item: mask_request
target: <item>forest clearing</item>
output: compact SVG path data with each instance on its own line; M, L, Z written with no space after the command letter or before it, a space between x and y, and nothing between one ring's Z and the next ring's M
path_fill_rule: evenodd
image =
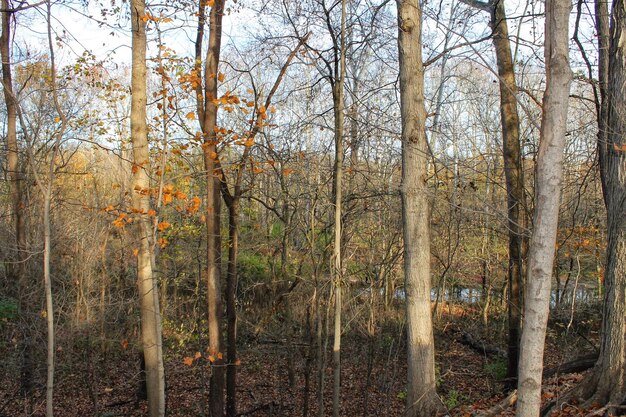
M162 2L147 0L0 0L2 73L0 183L0 416L191 417L292 416L518 417L626 415L626 17L626 0L434 0L181 0Z

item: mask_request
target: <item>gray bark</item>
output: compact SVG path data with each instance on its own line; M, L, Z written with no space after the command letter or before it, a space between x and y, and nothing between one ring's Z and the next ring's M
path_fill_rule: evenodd
M535 417L540 414L543 361L545 339L550 299L551 280L553 268L561 189L569 92L572 75L569 64L568 47L568 33L570 2L561 0L548 0L546 4L545 53L547 82L543 100L543 111L540 141L537 163L534 227L529 250L528 275L526 286L523 328L521 338L518 388L519 397L517 411L517 417Z
M408 376L406 417L425 417L435 415L440 406L436 391L434 356L434 343L431 313L430 295L431 287L430 264L430 240L429 209L426 178L428 159L428 146L425 132L424 77L422 58L421 25L421 8L418 0L398 0L398 20L399 34L398 39L400 74L400 88L402 131L402 181L401 186L403 231L404 239L404 264L407 324Z
M131 5L132 39L131 124L131 136L133 152L133 178L131 190L133 208L140 210L139 218L134 227L137 247L137 282L140 300L141 334L146 370L146 379L148 399L148 416L153 417L163 417L165 413L165 384L162 351L162 342L157 285L153 276L152 263L152 246L150 242L151 229L148 214L150 208L149 177L147 171L150 163L146 109L147 100L146 91L146 51L147 43L145 29L145 23L142 18L145 14L145 0L132 0Z

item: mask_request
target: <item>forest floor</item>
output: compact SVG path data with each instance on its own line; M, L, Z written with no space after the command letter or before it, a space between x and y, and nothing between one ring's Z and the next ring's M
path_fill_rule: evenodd
M146 416L146 401L137 401L139 366L138 352L124 346L102 358L87 354L83 351L59 352L55 391L55 416L60 417L96 416L101 417L128 416ZM463 334L471 333L490 344L489 335L501 334L505 327L500 323L500 330L485 331L476 316L460 317L446 314L437 322L435 332L437 355L438 392L451 417L462 417L472 415L491 408L505 397L502 380L507 365L501 356L482 354L462 341ZM402 416L405 402L406 360L402 336L383 333L370 344L364 336L346 335L342 352L342 416L364 416L389 417ZM261 339L241 345L238 372L238 408L240 416L303 416L304 394L307 346L303 343L295 343L290 347L280 339ZM209 362L204 357L196 359L196 352L191 350L169 355L166 359L168 417L207 416ZM587 336L578 331L565 332L564 327L557 324L548 333L545 366L549 368L583 355L591 344ZM19 399L17 378L13 375L0 375L0 417L45 416L45 388L41 382L31 403L32 411L25 414L23 400ZM549 401L561 395L584 377L581 373L554 376L544 381L543 399ZM330 351L326 359L324 406L327 416L332 409L332 363ZM316 363L310 364L310 392L308 398L309 416L317 416ZM587 416L591 411L571 405L552 415L560 416ZM496 415L513 416L515 408L511 407Z

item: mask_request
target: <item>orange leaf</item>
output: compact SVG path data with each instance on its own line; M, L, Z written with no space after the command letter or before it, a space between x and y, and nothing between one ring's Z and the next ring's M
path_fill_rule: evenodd
M138 255L139 251L136 247L134 250L133 248L133 254L136 258Z
M152 209L149 209L147 213L148 215L148 216L152 217L156 216L156 211Z
M196 352L194 356L194 359L198 359L202 357L202 354L200 352Z
M219 82L223 82L225 78L225 75L224 74L220 72L220 74L219 72L217 78Z
M183 360L184 365L191 366L193 363L193 358L189 357L185 357Z
M127 349L129 344L128 340L125 339L121 341L121 345L124 350L126 350Z
M165 230L171 226L171 224L165 221L163 221L157 225L158 230L161 231Z
M195 120L195 112L189 112L186 116L187 119L190 120Z
M217 357L220 361L221 360L223 359L223 355L222 352L218 352Z
M215 362L215 357L213 355L209 355L208 358L209 362L211 363Z

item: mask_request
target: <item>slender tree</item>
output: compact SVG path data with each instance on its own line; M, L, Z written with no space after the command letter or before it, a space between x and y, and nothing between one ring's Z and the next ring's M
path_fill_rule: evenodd
M15 237L15 255L10 266L9 278L15 285L19 311L21 317L25 317L28 310L28 301L25 295L28 282L26 274L26 260L27 256L25 214L23 203L22 181L17 138L17 101L13 87L13 78L11 64L11 51L12 33L11 28L14 17L13 4L8 0L2 0L2 33L0 37L0 54L2 61L2 72L3 94L7 113L6 126L7 172L10 188L13 222ZM32 392L33 379L32 348L29 342L30 338L26 333L29 326L25 325L21 327L24 333L22 339L21 375L20 380L22 395L29 396Z
M206 205L207 261L206 268L208 315L208 329L209 353L216 358L210 377L209 409L211 417L221 417L224 412L224 379L223 342L221 334L222 303L221 298L221 225L220 214L221 210L220 179L218 174L217 131L217 122L218 108L216 101L218 94L218 72L221 49L222 27L225 0L215 0L210 8L209 17L209 36L203 70L203 43L205 34L207 1L199 0L197 35L195 45L195 75L201 82L196 83L196 99L198 116L203 136L203 156L206 180L207 206Z
M339 417L341 406L341 335L343 267L342 260L342 216L344 144L345 94L344 90L346 71L346 0L341 0L341 18L339 40L339 60L335 62L333 90L334 129L335 145L335 154L333 180L334 198L334 229L333 252L333 266L332 270L335 300L333 354L333 417Z
M431 314L430 294L431 288L430 263L430 225L427 183L428 146L425 132L424 77L422 58L421 27L421 9L419 0L398 0L398 39L400 79L400 97L402 132L402 180L401 185L403 234L404 238L404 265L407 324L408 376L406 417L426 417L435 415L441 404L436 392L436 384L434 354L434 341Z
M147 47L145 11L145 0L132 0L131 5L132 43L131 118L130 116L133 157L133 178L131 190L133 209L139 213L135 227L137 250L137 280L140 302L142 347L144 356L148 399L148 413L150 417L163 417L165 413L165 386L159 304L157 283L153 276L152 261L151 228L148 213L150 209L150 183L148 172L150 162L146 108L147 102L146 71L146 51Z
M521 338L518 387L519 398L517 412L517 417L537 417L540 413L543 360L555 250L562 179L569 92L572 75L569 63L568 34L570 2L561 0L547 0L546 5L545 34L546 89L544 95L539 150L537 162L534 225L529 252L528 275L526 286L523 329Z
M490 13L490 23L499 79L500 99L500 116L502 136L504 169L506 182L508 221L508 249L509 253L508 272L508 357L507 376L514 384L517 377L519 354L519 340L521 325L522 288L523 264L527 252L524 235L526 225L524 183L520 137L520 124L517 106L517 88L514 64L510 45L506 12L504 0L493 0L486 2L471 0L461 0L472 6Z

